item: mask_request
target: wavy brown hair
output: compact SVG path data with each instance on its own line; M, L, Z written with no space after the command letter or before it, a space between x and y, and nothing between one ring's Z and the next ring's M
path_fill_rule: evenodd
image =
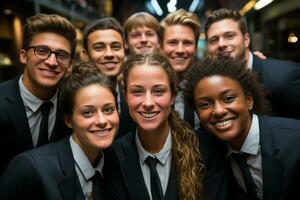
M185 200L199 200L203 199L203 164L201 155L199 149L199 141L197 136L194 132L192 128L183 120L178 116L177 112L172 109L168 119L169 124L172 134L173 141L172 146L172 161L175 166L177 173L177 183L179 190L179 195L180 199ZM123 76L125 93L127 89L127 82L129 73L132 68L138 65L142 65L147 64L148 67L154 66L158 66L162 68L168 76L170 88L173 95L176 95L177 89L176 75L170 64L167 59L163 56L159 54L148 54L144 55L134 55L130 56L124 64L124 71Z

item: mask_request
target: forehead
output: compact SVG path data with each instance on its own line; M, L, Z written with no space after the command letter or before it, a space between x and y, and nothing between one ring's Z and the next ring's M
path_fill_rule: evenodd
M120 33L115 30L111 29L107 29L105 30L97 30L89 34L88 38L88 42L91 43L97 43L102 42L107 43L116 42L123 43L123 39Z
M236 21L232 19L224 19L219 21L218 21L211 24L207 31L207 33L208 37L212 36L216 34L221 34L227 32L241 32L239 28L239 23Z
M212 75L214 76L209 76L202 79L198 81L195 92L196 95L209 94L217 94L221 93L226 90L233 90L242 92L243 91L241 86L238 81L226 76L216 75Z
M106 104L110 102L114 102L114 97L112 93L108 88L104 87L99 84L92 84L78 90L78 91L74 97L75 104L81 105L84 104L91 104L89 105L96 104L100 105L102 104Z
M141 31L139 32L146 31L154 31L155 33L155 30L151 28L144 25L139 25L141 26L136 26L132 28L129 32L129 33L134 32Z
M164 82L167 84L169 84L169 79L167 74L165 70L160 66L155 65L141 64L142 65L137 65L133 67L130 71L128 75L128 82L135 82L151 84L155 84L159 83Z
M43 32L45 33L41 33L34 35L31 41L30 45L34 46L37 45L43 45L47 46L51 49L59 49L71 52L71 45L68 39L59 34L48 32Z
M173 39L182 39L195 40L195 35L191 27L183 25L177 24L175 25L167 26L164 31L164 40Z

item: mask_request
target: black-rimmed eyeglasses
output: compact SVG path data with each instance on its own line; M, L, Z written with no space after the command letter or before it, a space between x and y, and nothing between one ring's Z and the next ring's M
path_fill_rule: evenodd
M64 65L68 65L70 64L71 56L69 53L63 50L52 51L48 46L40 45L36 45L38 46L31 46L26 50L33 48L35 56L40 59L45 60L47 60L53 52L54 56L55 55L57 62Z

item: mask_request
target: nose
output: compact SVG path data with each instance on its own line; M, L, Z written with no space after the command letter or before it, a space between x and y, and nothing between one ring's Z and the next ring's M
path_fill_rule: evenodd
M211 113L214 117L219 118L223 117L226 113L227 111L226 107L221 103L217 102L217 104L216 102Z
M56 55L52 52L49 57L45 60L45 64L46 63L51 66L55 66L58 65L57 58L56 60Z
M112 47L106 47L105 53L105 57L108 58L113 58L114 56L113 52L111 48Z
M184 54L184 47L182 43L183 42L179 42L177 45L176 50L175 49L176 53L182 54L183 52Z
M148 108L152 108L150 107L154 106L154 104L152 96L150 92L148 92L144 97L143 102L143 106Z
M99 112L97 115L95 122L96 125L102 128L104 128L107 124L107 120L104 114L100 111Z
M141 36L141 40L142 42L146 42L147 41L147 37L144 32L143 34L142 32Z
M219 48L226 47L227 45L227 44L226 40L222 37L220 37L218 43Z

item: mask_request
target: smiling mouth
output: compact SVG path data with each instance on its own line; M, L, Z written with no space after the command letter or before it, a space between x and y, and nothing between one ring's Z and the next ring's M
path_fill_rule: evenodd
M153 118L157 115L159 114L158 110L157 112L139 112L139 114L145 118L149 119Z
M229 119L227 120L215 122L212 123L213 125L219 128L222 128L230 126L233 122L233 120L231 119Z
M105 67L110 69L115 68L115 66L118 64L114 62L110 62L108 63L103 63L102 65L106 66Z
M107 129L97 130L89 131L92 133L97 135L101 135L101 136L109 134L112 129L113 128L109 128Z

